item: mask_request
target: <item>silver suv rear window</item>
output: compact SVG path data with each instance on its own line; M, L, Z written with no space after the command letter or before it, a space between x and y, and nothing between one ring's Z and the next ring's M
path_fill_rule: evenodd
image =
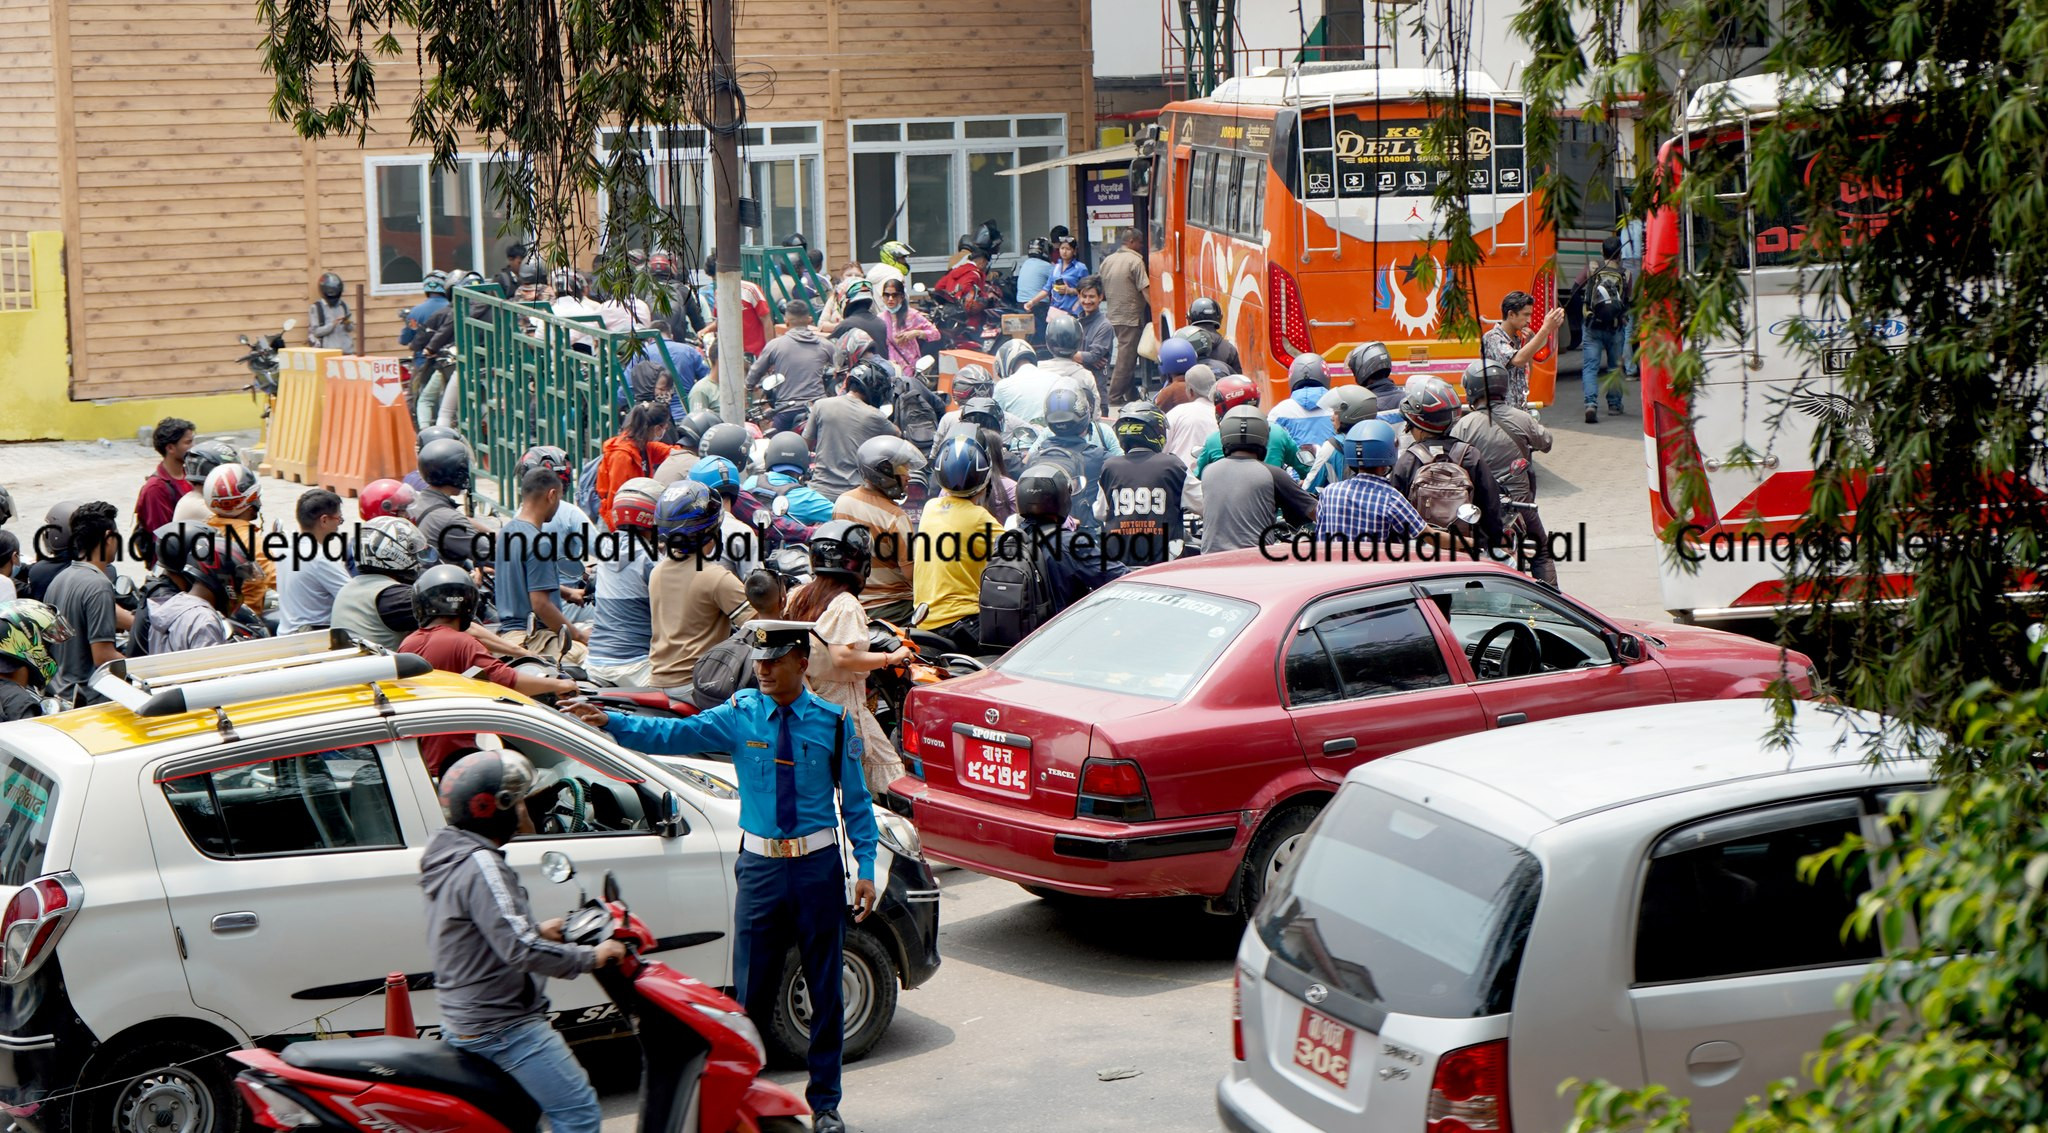
M1152 585L1125 583L1102 589L1065 612L1011 652L994 667L1007 674L1172 701L1179 699L1258 612L1254 604L1209 594Z
M14 751L0 746L0 885L19 886L41 875L56 803L56 783L52 777Z
M1319 819L1305 845L1266 897L1255 918L1256 931L1278 960L1382 1010L1425 1017L1462 1018L1499 1014L1509 1009L1523 946L1541 887L1541 867L1527 851L1476 828L1369 787L1353 784L1345 786Z

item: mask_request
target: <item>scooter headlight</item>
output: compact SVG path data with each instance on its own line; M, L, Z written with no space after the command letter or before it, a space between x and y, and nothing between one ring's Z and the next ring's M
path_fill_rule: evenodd
M743 1011L727 1011L704 1004L695 1004L696 1009L714 1019L747 1041L754 1050L758 1060L765 1065L767 1061L766 1047L758 1028Z

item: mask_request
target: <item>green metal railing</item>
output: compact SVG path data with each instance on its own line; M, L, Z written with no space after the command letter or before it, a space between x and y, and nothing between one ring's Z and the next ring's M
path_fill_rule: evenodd
M642 352L645 340L660 340L659 331L649 328L613 333L597 319L556 316L546 305L506 300L495 283L454 290L461 429L478 456L477 481L494 483L500 503L516 502L515 472L518 458L533 445L555 445L568 453L579 469L619 429L625 365ZM572 335L590 339L589 353L573 348Z
M829 284L812 269L806 248L782 245L742 246L742 277L755 283L769 299L774 317L779 321L784 303L791 298L802 299L811 305L814 317L820 310Z

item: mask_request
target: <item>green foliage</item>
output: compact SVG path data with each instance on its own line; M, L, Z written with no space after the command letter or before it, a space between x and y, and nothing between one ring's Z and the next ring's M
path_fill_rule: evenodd
M439 164L481 144L497 159L497 192L510 213L512 231L488 237L532 233L547 262L566 263L570 249L595 242L606 247L667 247L694 261L695 232L684 229L679 210L658 206L646 189L658 176L641 147L623 144L602 152L596 144L602 127L659 135L661 126L702 121L716 131L738 129L738 121L713 121L709 33L701 5L670 0L257 0L258 16L265 26L264 66L275 78L271 112L305 138L351 137L366 141L379 103L380 81L419 79L407 113L412 142L431 148ZM588 211L599 198L614 202L599 227ZM416 41L414 57L407 68L400 38ZM610 269L624 284L625 260L614 257Z

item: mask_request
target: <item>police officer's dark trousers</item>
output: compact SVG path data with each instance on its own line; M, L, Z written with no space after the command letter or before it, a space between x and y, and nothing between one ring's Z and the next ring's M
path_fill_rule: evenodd
M845 875L839 848L835 844L796 858L770 858L749 852L739 853L736 864L737 894L735 905L735 989L750 1018L765 1032L773 1024L783 960L792 944L798 949L808 989L812 1014L808 1063L810 1079L806 1098L813 1110L837 1109L841 1099L841 1064L844 1041L841 979L846 910Z

